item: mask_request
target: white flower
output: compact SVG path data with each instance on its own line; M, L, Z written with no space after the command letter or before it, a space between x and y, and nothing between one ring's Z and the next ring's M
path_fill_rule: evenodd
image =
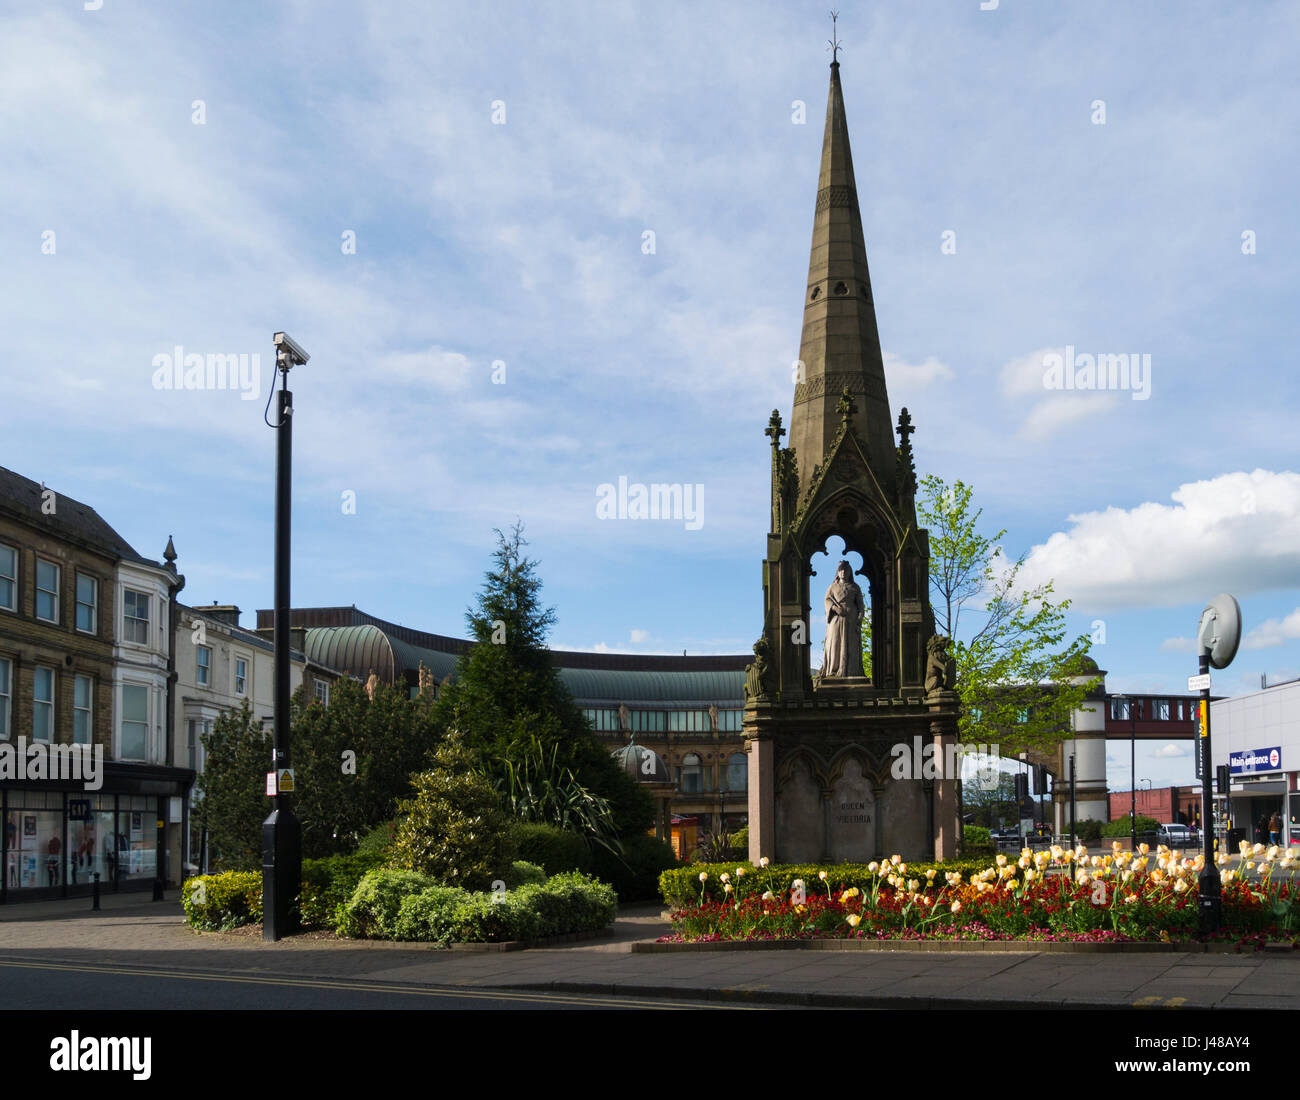
M962 906L961 900L957 900L951 903L950 909L954 914L959 912Z
M827 877L827 872L824 870L820 870L818 874L819 879L824 882Z
M769 861L768 857L761 857L759 863L760 867L767 867L770 861Z
M699 882L704 883L708 878L707 872L701 872L699 875Z
M766 901L775 900L774 894L770 890L765 892L762 896L762 900Z

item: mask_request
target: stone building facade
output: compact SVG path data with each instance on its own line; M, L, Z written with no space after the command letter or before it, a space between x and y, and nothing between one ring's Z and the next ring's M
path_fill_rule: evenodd
M181 581L167 565L142 557L90 507L9 470L0 469L0 819L5 824L0 842L0 902L88 893L97 874L105 890L150 888L157 879L178 881L183 805L193 774L174 766L166 750L168 607Z

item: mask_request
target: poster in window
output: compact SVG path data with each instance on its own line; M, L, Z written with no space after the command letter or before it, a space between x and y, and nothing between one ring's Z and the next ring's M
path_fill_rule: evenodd
M142 814L139 812L133 812L131 816L131 835L133 839L140 836L142 832Z
M34 854L21 856L21 887L33 887L37 885L37 856Z
M23 816L23 838L34 838L37 834L37 818L35 814L28 814Z
M128 868L128 873L133 875L141 873L143 862L143 852L139 849L131 849L129 853Z

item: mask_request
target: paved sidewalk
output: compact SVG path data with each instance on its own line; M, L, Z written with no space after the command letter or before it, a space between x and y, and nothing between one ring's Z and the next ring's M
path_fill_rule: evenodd
M999 953L782 951L769 950L652 954L632 953L632 942L654 939L669 927L657 904L626 908L610 935L594 940L508 953L463 953L382 942L345 942L295 938L271 945L252 935L194 933L185 926L174 890L161 904L131 896L106 898L101 913L68 901L12 905L0 912L0 956L10 960L285 976L484 989L523 989L868 1008L949 1007L1261 1007L1300 1008L1300 958L1290 954L1050 954L1034 951Z

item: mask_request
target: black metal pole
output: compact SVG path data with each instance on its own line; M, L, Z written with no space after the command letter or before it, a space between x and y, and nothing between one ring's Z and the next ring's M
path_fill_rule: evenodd
M1076 779L1075 754L1071 753L1069 760L1070 808L1071 838L1072 847L1077 847L1076 794Z
M1200 690L1200 706L1204 713L1204 721L1200 730L1202 795L1201 817L1203 841L1204 866L1198 878L1199 924L1201 934L1216 933L1221 925L1222 885L1213 850L1213 810L1212 763L1210 720L1210 692L1208 684ZM1202 653L1198 659L1198 671L1202 677L1209 677L1209 653Z
M286 368L278 398L275 522L274 627L274 740L273 769L278 775L290 767L289 646L291 507L292 395L288 390ZM300 827L292 811L289 796L282 792L277 781L274 809L263 825L263 939L273 942L296 930L293 903L300 889L301 875Z
M1131 828L1131 850L1134 854L1137 850L1135 798L1136 792L1135 755L1136 734L1135 719L1136 700L1130 696L1129 703L1131 726L1131 758L1130 762L1131 780L1130 820Z

